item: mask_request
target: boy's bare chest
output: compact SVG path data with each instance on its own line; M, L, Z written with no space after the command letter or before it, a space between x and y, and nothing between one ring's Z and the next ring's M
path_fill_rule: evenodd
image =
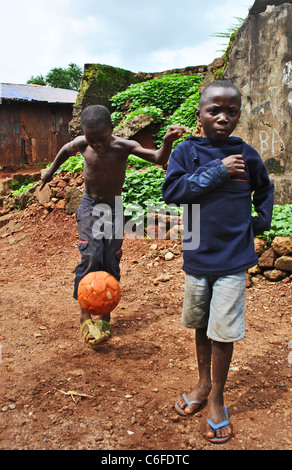
M84 161L84 175L86 179L95 179L99 181L103 180L121 178L125 173L127 158L113 153L107 152L99 155L94 152L86 151L83 153Z

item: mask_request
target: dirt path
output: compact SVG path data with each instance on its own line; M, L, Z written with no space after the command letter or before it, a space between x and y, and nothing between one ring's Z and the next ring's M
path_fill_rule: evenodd
M56 210L43 219L40 211L31 207L0 230L0 240L2 259L0 276L1 292L0 337L1 348L0 381L0 449L47 450L97 449L114 450L217 450L218 446L210 445L204 438L207 409L202 410L196 417L185 419L175 413L173 406L179 394L192 388L197 376L193 333L182 327L180 320L184 279L180 246L174 246L176 241L125 240L122 262L122 301L113 313L112 338L95 352L84 343L79 333L79 308L72 296L74 269L79 259L75 218ZM234 438L219 448L230 450L292 450L291 417L291 366L288 362L288 343L292 339L291 324L291 283L272 283L262 280L247 290L247 338L236 345L226 391L226 403L234 428ZM173 248L175 258L165 262L163 250ZM157 249L153 249L153 243L157 243ZM68 394L70 390L79 394Z

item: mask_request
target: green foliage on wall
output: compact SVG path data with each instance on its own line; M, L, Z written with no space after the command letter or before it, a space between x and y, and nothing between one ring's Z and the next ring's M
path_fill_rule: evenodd
M196 109L198 105L199 97L199 86L203 80L203 75L186 76L178 74L166 74L161 77L136 84L132 84L125 90L114 95L110 100L115 110L112 114L112 119L116 127L124 124L135 116L141 114L146 114L154 118L154 122L162 124L157 136L156 144L160 147L164 135L168 127L172 124L184 125L193 130L196 125ZM174 147L181 142L177 141L174 145Z

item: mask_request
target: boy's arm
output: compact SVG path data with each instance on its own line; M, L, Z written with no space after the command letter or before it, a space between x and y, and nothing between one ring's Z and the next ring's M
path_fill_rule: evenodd
M254 235L259 235L270 229L273 211L274 197L274 185L271 181L265 166L259 155L256 152L256 158L249 163L253 195L252 201L257 215L252 217L252 223Z
M143 148L138 142L132 141L127 141L131 147L129 152L147 161L157 164L161 165L165 165L168 160L172 150L172 146L173 142L182 137L184 133L192 133L187 127L183 126L172 125L169 128L164 137L162 145L159 150L155 151L150 149Z
M167 173L162 189L163 196L166 203L184 204L192 202L198 197L218 187L229 180L232 175L244 173L245 166L242 155L232 155L221 160L217 159L213 160L204 166L200 166L194 172L190 166L190 162L188 158L185 159L183 153L177 149L173 152L168 166Z
M42 176L42 184L39 190L42 190L45 185L52 180L54 174L65 161L70 157L75 155L79 152L83 150L86 144L84 137L78 137L70 142L64 145L60 150L54 160L52 164L48 169Z

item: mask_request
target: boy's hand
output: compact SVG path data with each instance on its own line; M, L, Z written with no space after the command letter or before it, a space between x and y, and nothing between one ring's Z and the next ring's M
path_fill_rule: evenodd
M184 126L173 125L171 126L170 126L166 133L164 137L164 141L173 143L176 139L177 140L182 137L184 133L192 134L191 133L191 132L188 128Z
M50 170L48 170L42 175L41 180L42 178L42 183L40 187L40 190L42 190L45 185L53 179L53 174L51 174Z
M232 176L238 174L243 174L245 171L245 165L243 157L241 154L237 154L239 155L232 155L223 159L222 161L226 168L230 176Z

